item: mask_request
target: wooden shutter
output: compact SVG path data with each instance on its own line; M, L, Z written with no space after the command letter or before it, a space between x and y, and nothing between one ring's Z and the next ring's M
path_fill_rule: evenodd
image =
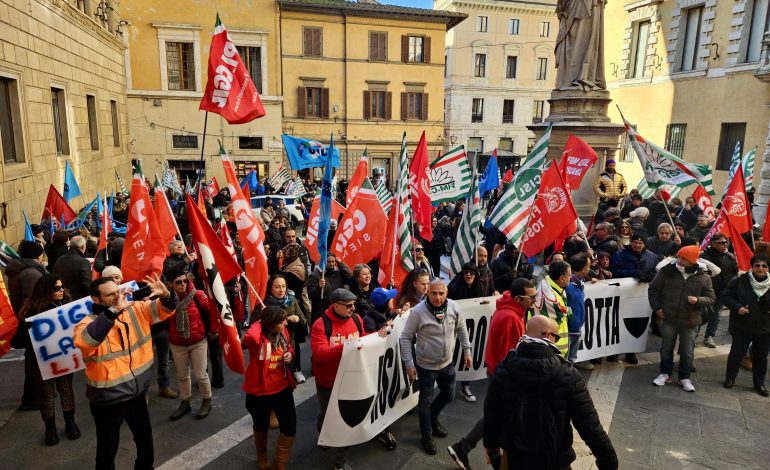
M369 34L369 52L368 56L370 61L371 60L376 59L376 50L377 52L376 45L376 33L370 31Z
M303 28L303 55L308 56L312 55L312 30L307 28Z
M322 88L321 113L321 118L329 118L329 88Z
M401 93L401 120L406 121L408 117L408 93Z
M404 62L408 62L409 56L409 36L407 35L402 35L401 46L402 44L401 55L401 61Z
M316 37L316 41L315 46L314 55L321 57L323 56L323 29L318 28L320 29L315 30Z
M369 119L371 116L371 92L367 90L363 91L363 115L364 119Z
M298 91L297 95L298 103L298 117L302 118L306 117L307 113L307 87L298 87L297 91Z
M431 38L426 36L423 43L424 44L423 51L423 62L425 63L429 63L432 61L430 60L431 54Z
M421 119L423 120L427 120L428 118L428 94L426 93L422 93Z
M385 119L390 120L392 117L392 92L386 92L385 97Z

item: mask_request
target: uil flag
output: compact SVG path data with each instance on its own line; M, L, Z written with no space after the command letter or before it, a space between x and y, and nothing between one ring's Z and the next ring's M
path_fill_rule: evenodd
M320 216L320 196L316 196L313 201L310 212L307 232L304 244L310 258L314 263L318 264L320 260L318 245L318 239ZM339 220L339 217L346 212L346 208L334 199L332 199L331 212L331 218L334 220Z
M207 85L199 109L213 112L220 115L230 124L240 124L249 122L266 115L258 93L247 69L243 63L235 46L217 14L209 55L208 74Z
M745 189L745 182L741 165L739 163L734 177L729 186L722 202L722 206L726 216L733 228L739 233L744 233L752 229L752 221L750 209Z
M593 167L597 161L598 157L594 150L583 140L571 134L569 134L560 163L560 169L563 177L569 188L578 189L582 180L589 168Z
M303 169L325 167L329 153L332 157L332 165L335 169L340 167L340 159L339 150L331 146L327 147L321 142L314 140L282 134L282 140L289 164L292 170L297 171Z
M432 214L431 197L430 169L428 159L428 150L424 131L423 131L409 169L409 182L414 220L419 226L420 230L420 236L427 241L431 241L432 237L431 218Z
M557 164L553 162L543 174L533 210L522 239L522 253L528 257L534 256L556 240L568 226L574 224L577 218L577 214L572 202L568 188L563 180Z
M3 278L4 277L0 276L0 358L11 349L11 339L14 335L17 329L18 324L18 320L10 304Z
M346 210L345 214L340 222L331 246L331 251L337 255L349 266L368 262L380 256L385 239L385 232L382 228L387 226L387 218L385 214L369 179L365 178L350 206Z
M22 212L24 220L25 229L24 240L27 241L35 241L35 238L32 229L25 212L23 210Z
M168 248L169 243L176 238L178 232L175 219L160 180L156 175L154 196L154 208L156 219L158 223L160 234L168 256Z
M165 257L166 251L149 195L149 191L142 176L140 164L137 163L132 181L131 189L125 243L122 257L121 266L125 281L135 280L139 281L152 274L160 275Z
M711 197L699 183L692 195L693 198L700 209L701 209L702 213L708 217L709 221L715 220L715 209L713 205Z
M346 206L349 207L352 203L368 174L368 151L365 149L353 175L352 176L346 194Z
M65 172L64 187L63 196L65 200L69 203L73 198L81 194L81 192L72 170L70 166L69 161L65 161Z

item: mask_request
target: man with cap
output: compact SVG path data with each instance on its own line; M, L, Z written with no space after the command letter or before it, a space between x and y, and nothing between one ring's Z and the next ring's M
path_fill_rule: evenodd
M676 259L662 267L649 286L648 294L650 304L655 316L662 320L661 331L662 340L660 352L660 373L652 382L659 387L671 382L674 362L673 354L677 339L679 339L679 360L678 383L686 392L694 392L695 389L690 378L696 335L701 322L701 309L714 305L715 297L710 276L697 262L700 255L699 246L685 246L677 252Z
M620 216L622 219L626 219L630 217L630 213L636 209L642 206L643 198L638 192L631 195L630 198L627 198L628 203L624 204L620 212Z
M630 237L630 242L629 246L619 251L612 256L610 266L613 278L633 277L642 282L649 282L655 277L655 267L658 262L657 256L653 253L646 249L645 239L639 235L635 234Z
M600 209L604 209L608 200L613 200L618 202L624 198L627 194L628 187L622 174L616 172L616 162L611 159L607 159L605 165L605 171L598 175L594 183L594 190L600 201Z

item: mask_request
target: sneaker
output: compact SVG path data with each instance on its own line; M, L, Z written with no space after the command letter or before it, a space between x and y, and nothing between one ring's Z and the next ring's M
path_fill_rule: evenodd
M300 384L306 382L306 378L301 371L298 371L294 372L294 378L297 384Z
M450 445L447 449L450 455L459 468L465 470L470 470L470 467L467 453L464 451L460 442Z
M712 336L706 336L704 340L704 345L707 347L711 348L715 348L717 347Z
M427 436L429 437L422 437L421 442L423 448L427 454L432 455L436 455L437 453L437 449L431 437Z
M442 438L447 437L448 433L441 423L437 421L436 421L432 423L432 432L433 436L436 436Z
M692 383L690 379L682 379L678 381L679 385L683 388L684 391L689 392L694 392L695 388Z
M657 386L663 386L668 383L672 381L670 375L666 374L660 374L657 378L653 380L653 383Z
M471 403L476 401L477 400L475 396L471 391L468 385L462 385L460 391L461 389L461 394L466 401Z
M388 450L392 450L396 449L397 445L395 438L392 433L388 432L383 432L378 434L377 438Z

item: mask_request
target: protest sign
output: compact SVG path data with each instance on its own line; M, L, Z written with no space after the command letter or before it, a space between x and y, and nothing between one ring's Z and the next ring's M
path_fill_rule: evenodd
M80 349L75 348L73 338L74 328L77 323L90 313L93 302L90 297L84 297L26 319L27 322L32 324L29 330L31 342L36 356L43 381L72 373L85 367ZM135 281L120 285L120 289L133 291L139 288Z
M464 358L460 348L459 340L456 341L453 356L453 362L456 368L456 381L471 381L485 379L486 375L485 354L489 331L489 327L496 303L496 296L461 300L456 301L465 319L469 340L471 344L472 364L470 369L464 368Z

